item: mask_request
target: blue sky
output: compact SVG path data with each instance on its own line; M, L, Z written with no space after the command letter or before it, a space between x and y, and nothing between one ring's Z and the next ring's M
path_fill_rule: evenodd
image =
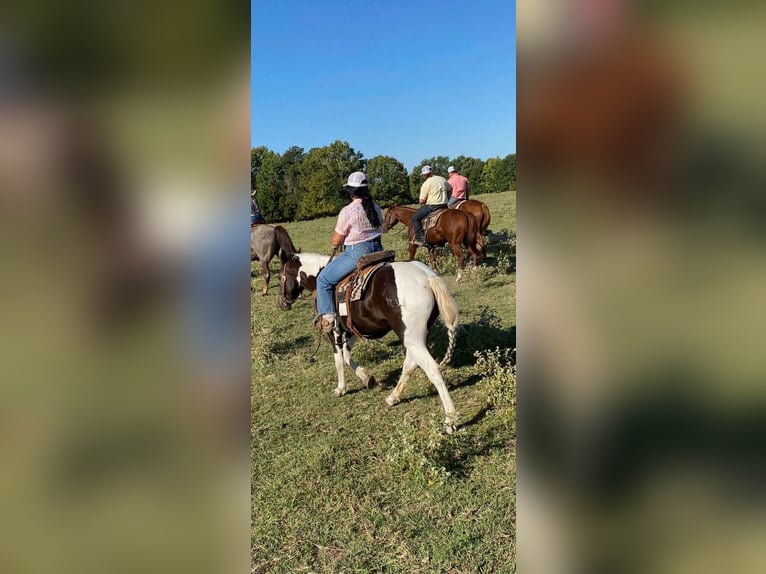
M367 158L382 154L396 157L409 169L427 157L468 155L484 159L516 152L515 2L499 0L446 1L423 0L251 0L251 145L264 145L280 154L294 144L307 150L343 139Z

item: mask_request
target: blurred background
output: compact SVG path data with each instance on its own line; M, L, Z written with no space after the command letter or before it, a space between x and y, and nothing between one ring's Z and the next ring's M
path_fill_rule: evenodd
M766 83L761 69L766 46L766 8L756 2L630 2L623 0L523 0L518 3L518 308L518 559L520 572L761 572L766 562L764 488L766 453L766 297L766 157Z
M4 572L203 572L246 571L249 563L249 375L247 217L249 189L249 5L242 2L56 2L33 0L0 6L0 231L2 248L0 378L0 569Z
M0 401L0 569L4 572L244 572L249 563L249 359L246 215L249 180L249 7L241 2L54 2L33 0L0 6L0 246L3 251ZM766 41L766 10L758 2L631 2L615 0L523 0L518 3L518 306L519 390L518 559L521 572L757 572L763 569L766 527L764 500L766 287L765 83L761 63Z

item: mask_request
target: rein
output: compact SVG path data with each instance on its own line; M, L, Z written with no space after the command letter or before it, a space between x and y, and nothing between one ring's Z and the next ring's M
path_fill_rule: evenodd
M322 338L322 334L319 330L317 333L317 345L315 349L311 355L307 358L307 362L312 363L316 360L315 358L318 351L321 345Z

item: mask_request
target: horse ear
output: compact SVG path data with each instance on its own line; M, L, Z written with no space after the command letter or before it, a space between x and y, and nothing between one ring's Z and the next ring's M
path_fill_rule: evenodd
M301 253L302 252L302 248L298 248L297 251L297 253Z

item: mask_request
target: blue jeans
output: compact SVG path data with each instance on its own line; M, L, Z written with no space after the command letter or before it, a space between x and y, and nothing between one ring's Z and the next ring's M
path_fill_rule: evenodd
M422 222L421 220L434 211L447 207L446 204L439 204L437 205L422 205L413 215L411 219L411 223L415 238L417 240L421 242L425 242L425 238L422 226Z
M319 315L329 314L335 312L334 288L341 280L355 269L357 262L363 255L382 250L380 237L372 240L345 246L345 250L334 258L319 274L317 281L317 311Z
M448 200L447 205L448 207L460 200L457 198L452 197Z

